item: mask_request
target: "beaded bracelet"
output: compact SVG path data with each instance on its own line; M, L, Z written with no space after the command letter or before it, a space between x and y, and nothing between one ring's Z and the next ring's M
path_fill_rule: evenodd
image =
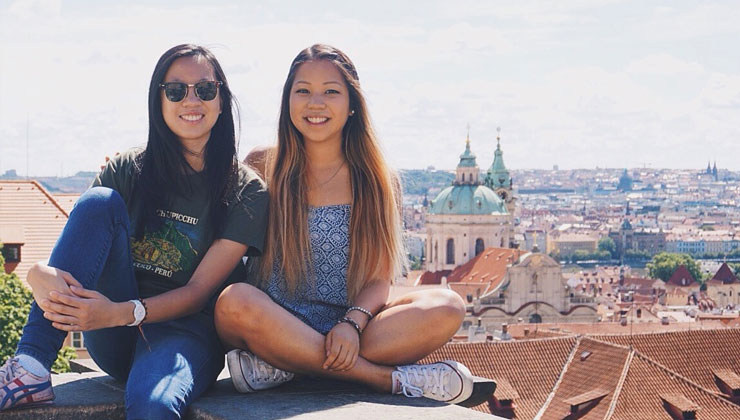
M344 317L337 322L337 324L343 323L347 323L353 326L357 332L360 337L362 333L362 330L358 323L354 320L348 317Z
M358 306L352 306L347 310L345 315L354 310L358 311L366 315L371 319L373 318L373 314L368 310L362 307Z

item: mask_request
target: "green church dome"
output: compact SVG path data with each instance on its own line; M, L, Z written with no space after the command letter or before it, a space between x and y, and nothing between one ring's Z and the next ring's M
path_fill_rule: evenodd
M497 147L494 156L494 160L486 175L484 183L490 188L495 190L500 188L511 189L512 185L512 180L510 174L505 165L503 159L503 153L500 144L500 136L497 136Z
M430 214L484 215L493 214L497 213L506 215L507 211L504 202L494 191L484 185L475 185L467 184L465 185L455 185L448 187L441 191L438 195L431 203L429 209Z

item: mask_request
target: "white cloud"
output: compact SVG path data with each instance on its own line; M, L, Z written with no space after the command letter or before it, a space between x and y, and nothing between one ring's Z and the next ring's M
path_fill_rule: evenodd
M377 130L394 166L453 168L463 148L467 122L471 124L471 139L481 167L489 166L495 146L495 128L501 125L506 162L512 168L539 167L623 167L646 161L658 166L693 167L695 159L705 160L716 148L729 157L737 148L740 69L733 61L734 42L740 33L736 23L740 8L724 1L683 6L665 1L653 5L634 1L592 1L483 3L469 0L408 3L400 7L407 15L383 16L393 3L350 7L338 1L328 6L331 13L275 3L237 4L215 2L194 7L163 3L132 2L111 4L80 0L74 3L16 2L0 8L0 93L0 147L3 152L0 170L25 168L25 117L31 120L30 150L34 158L31 171L57 173L62 159L66 172L94 168L104 155L144 142L147 128L146 93L153 66L162 51L182 41L209 45L221 62L242 107L242 157L252 146L274 142L281 88L291 60L299 50L315 42L326 42L344 49L357 65ZM736 160L723 165L739 168Z
M685 61L672 56L666 53L662 53L645 57L632 62L627 65L626 71L633 74L660 75L692 75L696 76L701 75L704 71L703 66L698 63Z
M60 14L62 5L62 0L16 0L8 6L8 14L15 18L19 18L23 20L40 17L56 16Z

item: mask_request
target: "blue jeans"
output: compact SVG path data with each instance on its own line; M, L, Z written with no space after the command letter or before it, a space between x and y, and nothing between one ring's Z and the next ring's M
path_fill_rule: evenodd
M224 351L216 334L212 317L200 313L170 321L143 325L143 329L151 347L150 352L136 328L131 327L117 327L85 332L84 336L86 347L97 365L114 378L126 382L125 402L128 419L180 419L191 402L203 393L214 381L223 367ZM138 289L131 258L129 220L125 203L117 192L108 188L96 187L89 190L80 197L49 259L49 265L71 273L85 288L97 290L113 301L120 302L138 298ZM48 368L52 365L67 333L54 328L34 301L16 353L34 357Z

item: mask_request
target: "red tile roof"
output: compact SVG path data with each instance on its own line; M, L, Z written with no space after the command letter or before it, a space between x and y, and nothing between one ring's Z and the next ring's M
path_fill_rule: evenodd
M707 389L717 393L722 393L715 381L713 370L718 369L728 369L740 374L740 328L724 328L722 329L666 332L628 335L614 335L594 336L599 339L626 346L632 345L634 349L671 370L697 383Z
M451 270L442 270L434 272L425 271L419 278L416 284L419 285L436 285L441 284L442 277L446 277L450 274Z
M600 419L604 418L619 387L622 374L630 352L628 348L585 338L580 340L573 357L568 364L548 403L544 408L542 419L562 419L568 416L571 411L571 406L585 403L588 399L592 400L597 399L585 418Z
M667 284L671 284L677 286L689 286L697 282L688 270L685 265L679 265L672 275L666 283Z
M501 415L513 415L518 419L564 419L633 420L671 419L669 403L682 411L697 410L697 419L740 419L740 407L724 397L714 383L715 378L720 378L731 387L740 386L737 367L740 329L726 329L644 334L630 336L614 335L588 336L480 343L450 343L423 359L422 363L448 359L458 360L467 365L473 374L494 379L499 384L494 394L496 401L512 400L513 408L497 406L494 398L474 409ZM580 408L580 412L571 418L571 408Z
M698 407L697 418L709 420L740 419L740 407L711 392L690 380L668 369L640 352L636 351L630 361L627 373L612 412L608 418L610 420L631 420L635 419L646 420L661 419L672 420L664 403L666 397L686 410Z
M77 193L55 193L54 196L56 200L60 207L61 207L65 210L67 214L70 214L77 200L81 194Z
M624 326L617 322L575 323L545 324L512 324L508 326L509 333L516 338L524 338L524 330L528 328L531 337L537 329L537 338L543 338L542 333L548 336L561 335L602 335L606 334L613 335L623 335L647 333L653 332L654 333L672 331L679 331L709 329L715 330L721 328L728 327L725 323L719 320L709 320L700 322L672 322L666 325L659 322L640 322L628 323Z
M567 337L509 342L461 343L449 343L423 359L421 363L450 359L460 361L468 367L473 374L498 380L505 380L516 392L520 398L513 400L516 407L514 411L518 419L532 419L544 404L560 375L578 340L574 337ZM495 391L494 396L499 399L511 396L512 392L507 386ZM490 413L493 405L488 402L475 407L476 410Z
M740 281L738 279L730 268L727 263L723 263L713 277L712 280L720 281L725 284L736 283Z
M31 180L0 180L0 225L14 227L14 229L22 229L25 242L21 249L21 260L14 271L21 279L25 281L27 271L33 263L47 259L68 218L68 214L58 203L38 182Z
M506 273L508 265L516 264L520 256L526 252L522 250L505 248L496 248L492 247L486 249L477 256L464 264L455 268L448 276L448 283L458 282L471 283L479 283L490 284L491 288L495 288L503 279Z

